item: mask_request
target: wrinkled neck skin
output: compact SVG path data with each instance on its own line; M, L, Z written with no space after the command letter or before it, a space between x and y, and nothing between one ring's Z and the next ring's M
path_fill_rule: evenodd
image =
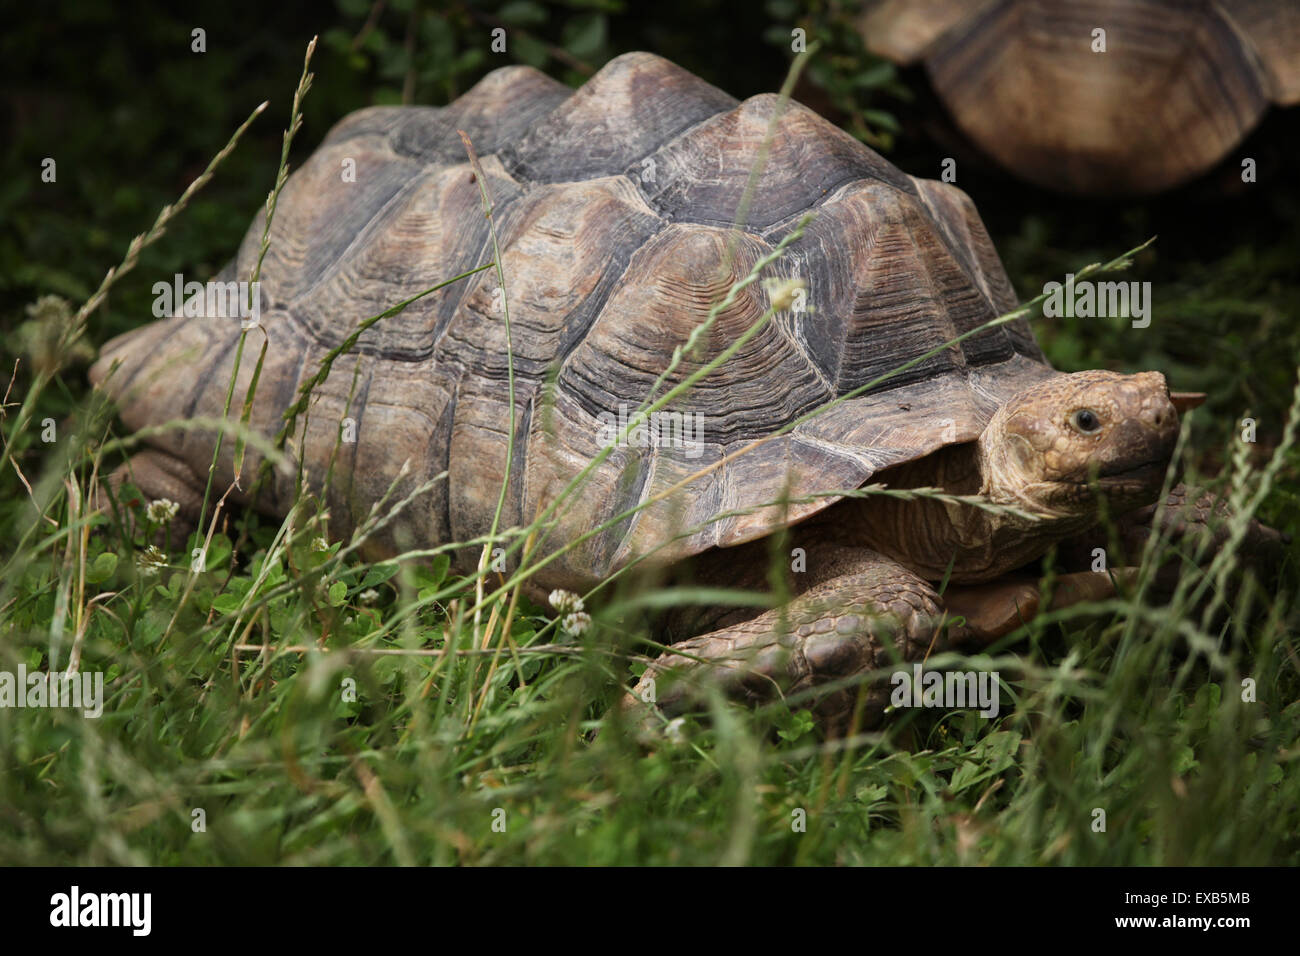
M1013 507L1036 514L1049 521L1066 520L1077 517L1074 513L1053 508L1045 504L1042 497L1034 493L1042 488L1037 477L1024 462L1038 458L1020 437L997 428L999 421L996 417L973 446L973 453L978 462L981 477L979 493L996 504Z
M832 535L838 543L868 547L895 559L930 581L942 581L951 563L952 583L977 583L992 580L1041 557L1053 543L1087 530L1096 522L1096 513L1049 515L1038 520L1002 512L993 512L964 503L922 498L906 501L884 495L871 495L838 503L818 518L823 532ZM999 453L1000 444L982 440L946 447L921 460L881 471L871 481L896 489L935 487L949 495L979 496L1040 515L1043 510L1026 498L1004 493L1000 489L1030 487L1024 476L1010 473L1015 461Z

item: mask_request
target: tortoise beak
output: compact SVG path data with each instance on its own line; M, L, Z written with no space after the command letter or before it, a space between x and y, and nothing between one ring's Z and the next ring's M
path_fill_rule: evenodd
M1169 392L1169 398L1180 416L1203 404L1207 398L1206 393L1192 392Z

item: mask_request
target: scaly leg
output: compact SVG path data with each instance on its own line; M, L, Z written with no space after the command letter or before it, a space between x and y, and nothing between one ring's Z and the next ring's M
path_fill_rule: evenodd
M932 649L946 649L949 641L967 638L966 630L947 628L943 606L932 586L892 559L864 549L849 553L840 548L831 558L845 567L834 576L818 582L783 607L769 610L751 619L680 642L650 666L624 702L625 709L642 709L651 700L667 713L678 713L698 701L705 682L713 682L730 697L755 701L772 699L779 693L794 694L890 666L894 662L921 659ZM834 725L852 714L859 688L841 685L816 696L812 708L818 718ZM871 724L888 702L888 685L866 687L866 721Z
M1209 543L1204 553L1212 556L1227 543L1232 514L1225 501L1206 491L1189 489L1180 483L1169 493L1163 518L1163 529L1175 543L1197 545L1197 538L1203 533L1208 535ZM1251 518L1240 547L1240 555L1258 570L1266 569L1280 558L1288 536ZM1152 505L1128 516L1123 534L1130 560L1136 560L1146 539L1150 536L1157 508Z
M1173 546L1190 560L1199 551L1201 564L1208 563L1228 542L1231 513L1225 502L1206 491L1189 489L1181 484L1172 490L1166 501L1159 529L1155 525L1158 505L1153 504L1124 516L1118 523L1120 554L1106 553L1108 566L1136 566L1151 535L1158 530ZM1280 561L1290 537L1252 519L1246 527L1245 535L1238 550L1237 563L1261 576L1267 575ZM1061 556L1067 565L1087 566L1096 547L1109 551L1110 543L1106 531L1098 531L1062 546ZM1154 594L1167 597L1173 592L1182 571L1181 562L1167 560L1157 571Z
M843 684L848 678L889 669L897 663L921 660L945 650L981 649L1018 628L1040 611L1040 585L1034 578L1007 578L985 584L950 588L941 599L929 583L891 559L866 549L826 548L817 557L835 568L784 606L680 642L653 663L621 703L624 711L635 714L645 728L657 723L647 706L652 702L669 715L685 711L698 702L708 682L731 698L758 702L813 689L812 713L827 726L843 728L857 706L858 686ZM1114 596L1114 585L1109 575L1086 572L1058 577L1051 605L1053 609ZM877 725L892 692L889 683L877 682L864 688L863 727Z

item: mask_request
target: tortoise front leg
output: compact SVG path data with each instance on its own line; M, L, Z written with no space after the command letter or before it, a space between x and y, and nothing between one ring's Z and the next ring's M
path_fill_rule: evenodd
M1203 536L1207 542L1202 554L1211 557L1228 542L1233 514L1224 500L1207 491L1188 488L1180 483L1169 494L1162 517L1161 529L1174 544L1192 549L1199 547ZM1252 518L1248 524L1239 550L1242 558L1259 570L1265 569L1281 557L1287 536ZM1154 530L1157 506L1152 505L1126 516L1121 532L1129 561L1138 560L1146 541Z
M651 665L623 702L624 709L643 710L651 701L668 714L680 713L699 701L709 682L731 697L751 701L767 701L781 694L794 694L888 667L897 660L916 660L967 636L966 629L950 627L938 596L930 585L894 560L867 550L853 553L853 568L814 585L781 608L771 609L749 620L682 641ZM815 695L811 708L818 718L833 725L852 715L858 695L858 686L837 686ZM888 702L889 686L883 684L862 688L867 697L864 714L867 724L873 723Z
M845 680L949 650L980 649L1011 633L1039 612L1041 600L1039 582L1032 578L1007 578L985 584L950 588L941 599L931 585L894 560L863 549L846 560L842 551L834 556L836 564L850 568L811 586L782 608L682 641L650 665L620 706L647 727L655 725L649 705L654 704L667 715L680 713L699 703L710 684L731 698L755 702L814 689L810 708L823 724L842 729L857 705L858 685L845 685ZM1054 609L1089 600L1100 600L1114 596L1114 583L1109 575L1087 572L1058 576L1050 607ZM863 727L877 725L891 695L891 685L883 680L864 687Z
M1232 514L1225 502L1211 493L1179 484L1171 491L1159 516L1160 526L1156 525L1158 506L1153 504L1123 516L1116 522L1121 553L1111 553L1109 535L1102 528L1061 545L1060 555L1066 567L1089 567L1097 548L1105 549L1107 567L1132 567L1138 563L1151 536L1158 531L1185 560L1206 564L1229 542ZM1251 518L1238 551L1238 564L1263 575L1268 573L1280 560L1289 537ZM1156 594L1171 595L1182 571L1182 562L1165 560L1156 573Z

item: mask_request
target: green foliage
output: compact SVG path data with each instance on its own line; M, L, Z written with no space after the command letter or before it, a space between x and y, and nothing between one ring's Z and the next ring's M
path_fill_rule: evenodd
M566 3L545 3L534 0L489 0L473 3L424 3L408 0L379 5L361 0L338 0L342 24L323 33L322 41L358 74L373 77L375 103L438 103L453 100L487 69L515 63L556 71L566 82L579 83L612 56L609 40L609 17L624 7L618 0L572 0ZM499 39L505 50L492 48L493 30L505 30Z
M894 64L868 51L857 25L862 5L852 0L816 0L804 4L793 0L767 0L765 8L773 24L765 31L764 38L775 46L791 49L793 29L802 28L807 44L817 42L820 54L808 67L808 81L826 97L826 107L840 124L852 134L877 149L890 150L901 127L892 110L912 99L910 91L900 80Z

